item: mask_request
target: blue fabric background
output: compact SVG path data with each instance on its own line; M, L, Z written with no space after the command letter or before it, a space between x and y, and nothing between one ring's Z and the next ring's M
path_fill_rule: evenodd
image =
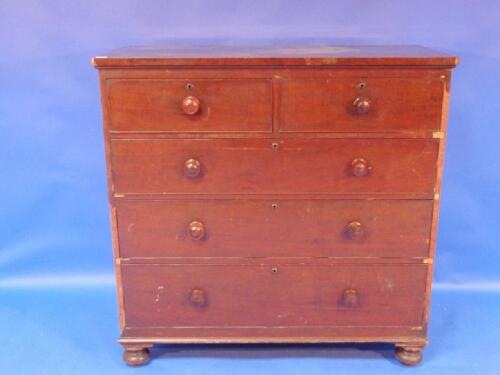
M1 330L0 371L4 364L10 374L24 360L15 356L16 362L5 362L6 343L19 346L30 337L13 339L10 329L35 321L49 325L59 317L50 307L60 302L85 322L77 299L82 288L95 290L96 300L92 303L91 292L83 295L81 301L106 315L111 325L109 338L114 339L118 332L114 302L112 256L106 190L104 155L97 73L90 65L90 58L114 48L130 45L171 43L194 44L420 44L460 56L461 64L454 72L435 276L437 296L451 305L435 320L445 322L446 313L465 304L469 307L485 305L471 316L484 324L494 311L499 312L498 304L500 255L498 237L500 225L500 167L498 163L500 134L500 101L497 94L500 83L500 2L455 0L431 1L300 1L296 0L202 1L141 1L125 0L97 1L3 0L0 4L0 153L0 291L4 302L0 315ZM477 291L481 297L467 293L458 296L457 291ZM115 354L109 361L119 368L119 358ZM489 363L499 366L498 356L492 355ZM498 332L484 326L486 333ZM72 319L63 322L73 328Z

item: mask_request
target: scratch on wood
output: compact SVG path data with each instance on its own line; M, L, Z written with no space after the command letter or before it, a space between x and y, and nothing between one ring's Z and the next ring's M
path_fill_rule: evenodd
M155 303L159 303L161 294L163 292L164 288L164 286L158 286L157 289L157 291L155 299ZM158 310L159 312L159 309Z
M437 131L432 133L432 138L439 139L445 138L444 137L444 133L440 131Z

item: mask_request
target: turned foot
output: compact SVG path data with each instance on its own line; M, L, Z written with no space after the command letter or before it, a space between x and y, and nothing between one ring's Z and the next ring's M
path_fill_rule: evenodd
M149 350L146 348L126 348L123 354L123 358L127 365L134 366L139 366L144 364L148 361L150 357Z
M418 364L422 359L422 347L406 346L396 346L395 355L400 362L408 366L412 366Z

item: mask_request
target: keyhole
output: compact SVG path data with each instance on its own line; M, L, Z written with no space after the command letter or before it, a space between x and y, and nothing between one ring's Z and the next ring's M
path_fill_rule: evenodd
M190 83L189 82L186 86L186 88L188 91L192 91L194 88L194 84Z
M277 203L272 203L271 207L272 207L273 210L277 209L279 207Z
M276 267L274 267L271 269L272 273L277 273L278 272L278 268Z
M365 89L366 87L366 83L362 82L358 84L358 89L361 90Z
M272 148L273 150L277 150L279 148L279 144L277 142L273 142L275 143L272 143Z

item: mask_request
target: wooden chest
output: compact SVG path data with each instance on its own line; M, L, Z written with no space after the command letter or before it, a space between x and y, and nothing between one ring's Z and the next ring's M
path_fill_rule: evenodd
M125 348L124 359L130 365L141 365L149 359L148 348L157 343L272 343L383 342L395 343L397 356L405 365L418 363L426 342L451 71L458 59L418 46L396 47L323 46L317 47L207 48L170 47L125 49L92 59L100 74L110 203L121 326L120 342Z

